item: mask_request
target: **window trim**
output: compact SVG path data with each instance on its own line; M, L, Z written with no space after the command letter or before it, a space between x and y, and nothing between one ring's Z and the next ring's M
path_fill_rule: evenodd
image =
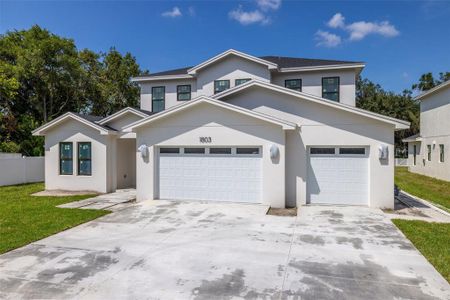
M92 143L90 142L77 142L77 176L92 176ZM88 159L84 158L83 160L80 156L80 146L84 144L88 144L89 146L90 158ZM80 174L80 171L81 161L90 161L90 170L89 174Z
M183 84L181 85L177 85L177 101L188 101L192 99L192 89L191 84ZM179 87L185 87L188 86L189 88L189 92L179 92ZM189 94L189 99L181 99L178 97L182 94Z
M63 176L72 175L73 175L73 159L74 155L73 146L73 142L60 142L59 145L59 175ZM62 157L61 146L64 144L70 144L71 148L71 158L69 159L63 159L66 160L70 160L72 165L72 169L71 173L62 174Z
M249 78L237 78L239 79L235 79L235 86L237 86L245 83L253 79ZM245 81L239 84L237 82L240 80L245 80Z
M432 146L429 144L427 144L427 161L430 161L431 162L432 157L431 152L432 154Z
M327 77L322 77L322 88L321 86L322 92L322 98L332 101L339 102L340 102L340 76L331 76ZM337 93L337 101L333 100L326 98L325 98L324 93L324 80L329 79L334 79L337 78L337 92L326 92L327 94L336 93Z
M216 94L224 91L230 88L230 80L228 79L225 79L221 80L214 80L214 94ZM216 91L216 83L221 82L221 81L228 82L228 88L225 89L221 91Z
M444 163L445 161L445 148L444 144L439 144L439 152L440 150L439 157L439 161L440 163Z
M165 86L153 86L151 92L152 90L152 101L151 105L152 109L152 112L159 112L165 110ZM155 102L154 95L154 89L158 89L156 88L162 88L163 90L163 96L162 100L160 99L156 99L156 101L162 101L163 103L163 109L159 111L155 111L154 108L154 100Z
M289 79L285 79L284 86L286 88L297 91L302 92L302 79L300 78L293 78ZM299 90L295 89L294 89L287 87L287 82L290 81L299 81L300 83L300 88Z

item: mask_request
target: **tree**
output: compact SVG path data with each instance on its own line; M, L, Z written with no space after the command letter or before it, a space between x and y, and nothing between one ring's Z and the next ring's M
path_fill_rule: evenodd
M423 91L421 92L426 91L448 80L450 80L450 72L440 72L439 75L439 79L434 78L432 73L430 72L429 72L422 75L421 76L418 83L412 85L412 89L414 90Z
M0 117L1 121L0 132L0 151L16 151L18 145L19 151L27 155L41 155L43 151L43 142L42 138L32 136L31 131L37 127L55 118L68 111L97 114L105 116L127 106L139 106L139 91L137 85L129 81L130 77L142 73L134 57L128 53L123 55L113 48L107 53L96 53L87 49L78 51L73 40L58 36L36 25L27 30L11 31L0 36Z

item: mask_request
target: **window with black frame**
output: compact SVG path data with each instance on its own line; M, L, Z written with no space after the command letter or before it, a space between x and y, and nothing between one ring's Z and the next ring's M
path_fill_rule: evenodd
M285 80L285 86L286 88L302 92L302 80L300 79L287 79L289 80Z
M71 142L61 142L60 145L59 162L60 160L60 175L72 175L73 173L73 143Z
M250 78L247 78L243 79L236 79L235 82L235 86L241 85L242 84L251 80Z
M339 88L339 77L326 77L322 78L322 96L323 98L338 102L340 101Z
M191 100L191 85L178 85L177 88L177 100L180 101L186 101Z
M92 174L92 170L91 143L89 142L79 142L78 145L78 175L85 176L93 175Z
M220 93L221 92L230 88L230 81L228 80L215 80L214 83L214 94Z
M161 87L152 87L152 112L159 112L164 110L165 108L165 87L163 86L159 86Z

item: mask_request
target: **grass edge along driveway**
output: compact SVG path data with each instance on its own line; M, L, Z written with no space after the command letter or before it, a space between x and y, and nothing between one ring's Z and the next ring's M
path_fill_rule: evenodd
M20 247L94 219L109 213L109 211L101 210L58 208L56 206L61 204L88 198L94 195L83 195L56 197L57 196L31 196L31 194L38 192L44 189L44 183L34 183L32 184L26 184L0 187L0 254Z
M409 220L393 219L392 221L437 270L450 284L450 223L436 223L414 220Z
M410 172L409 172L407 167L395 167L395 183L401 190L420 198L431 202L437 206L449 212L450 212L450 182L445 181L422 175Z

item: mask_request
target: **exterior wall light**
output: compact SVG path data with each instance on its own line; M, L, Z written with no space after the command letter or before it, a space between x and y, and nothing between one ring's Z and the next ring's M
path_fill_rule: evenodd
M273 144L270 147L270 158L273 159L273 160L278 158L279 156L279 150L278 146L277 146Z
M143 144L142 145L138 147L138 151L141 153L141 157L144 159L146 159L148 156L148 151L149 153L147 145Z
M386 145L380 145L378 149L379 151L379 159L384 160L388 159L389 155L389 153L388 146Z

